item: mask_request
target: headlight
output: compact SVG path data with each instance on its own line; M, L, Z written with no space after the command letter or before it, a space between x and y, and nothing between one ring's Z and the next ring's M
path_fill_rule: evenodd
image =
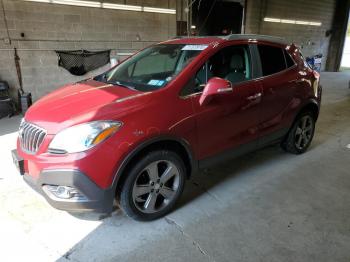
M95 122L90 122L73 126L65 129L57 134L51 142L49 146L49 152L56 153L70 153L81 152L89 149L95 146L103 141L112 135L122 127L122 122L108 121L93 121Z

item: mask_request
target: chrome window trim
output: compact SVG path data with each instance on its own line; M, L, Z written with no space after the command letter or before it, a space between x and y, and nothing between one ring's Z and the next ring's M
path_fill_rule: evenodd
M283 70L269 75L263 76L256 78L256 80L263 80L265 78L273 76L284 73L288 71L297 67L297 64L296 64L291 67L287 68Z

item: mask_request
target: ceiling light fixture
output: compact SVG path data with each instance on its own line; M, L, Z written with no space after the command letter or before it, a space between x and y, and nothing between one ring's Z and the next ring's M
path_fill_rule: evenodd
M296 21L294 20L285 19L281 19L281 23L294 24L295 24Z
M111 9L121 10L138 11L142 11L142 7L141 6L129 5L116 4L108 3L102 3L102 8Z
M25 0L23 1L34 2L39 2L46 3L50 3L53 1L49 0Z
M143 7L143 11L146 12L160 13L167 14L176 14L176 10L174 9L157 8L149 7Z
M320 22L309 22L309 25L317 26L321 26L323 24Z
M287 24L307 25L316 26L321 26L322 24L321 22L307 21L297 20L287 19L273 18L269 17L265 17L264 20L266 22L282 23Z
M275 18L270 18L266 17L265 16L264 21L269 22L275 22L280 23L281 21L281 19Z
M51 2L55 4L70 5L75 6L92 7L101 7L101 2L91 1L72 0L52 0Z
M141 11L154 13L171 14L176 14L176 10L174 9L161 8L149 7L145 7L133 5L116 4L98 1L94 1L74 0L22 0L24 1L33 2L48 3L66 5L78 6L89 7L120 10L135 11Z
M309 25L310 22L306 21L295 20L297 21L294 23L301 25Z

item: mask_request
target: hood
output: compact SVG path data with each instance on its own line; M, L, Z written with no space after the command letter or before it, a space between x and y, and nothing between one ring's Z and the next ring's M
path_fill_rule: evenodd
M32 105L27 112L25 116L26 121L34 123L46 129L50 133L54 133L59 129L75 124L87 121L92 121L97 115L101 118L101 112L104 106L108 105L118 100L125 100L144 93L137 91L128 89L124 87L99 82L92 80L81 82L65 86L45 96Z

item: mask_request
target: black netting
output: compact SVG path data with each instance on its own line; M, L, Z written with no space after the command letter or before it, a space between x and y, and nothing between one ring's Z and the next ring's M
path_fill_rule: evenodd
M59 59L59 65L69 71L71 74L79 76L86 74L88 72L98 68L110 62L110 50L102 51L92 52L85 50L74 50L72 51L56 51Z

